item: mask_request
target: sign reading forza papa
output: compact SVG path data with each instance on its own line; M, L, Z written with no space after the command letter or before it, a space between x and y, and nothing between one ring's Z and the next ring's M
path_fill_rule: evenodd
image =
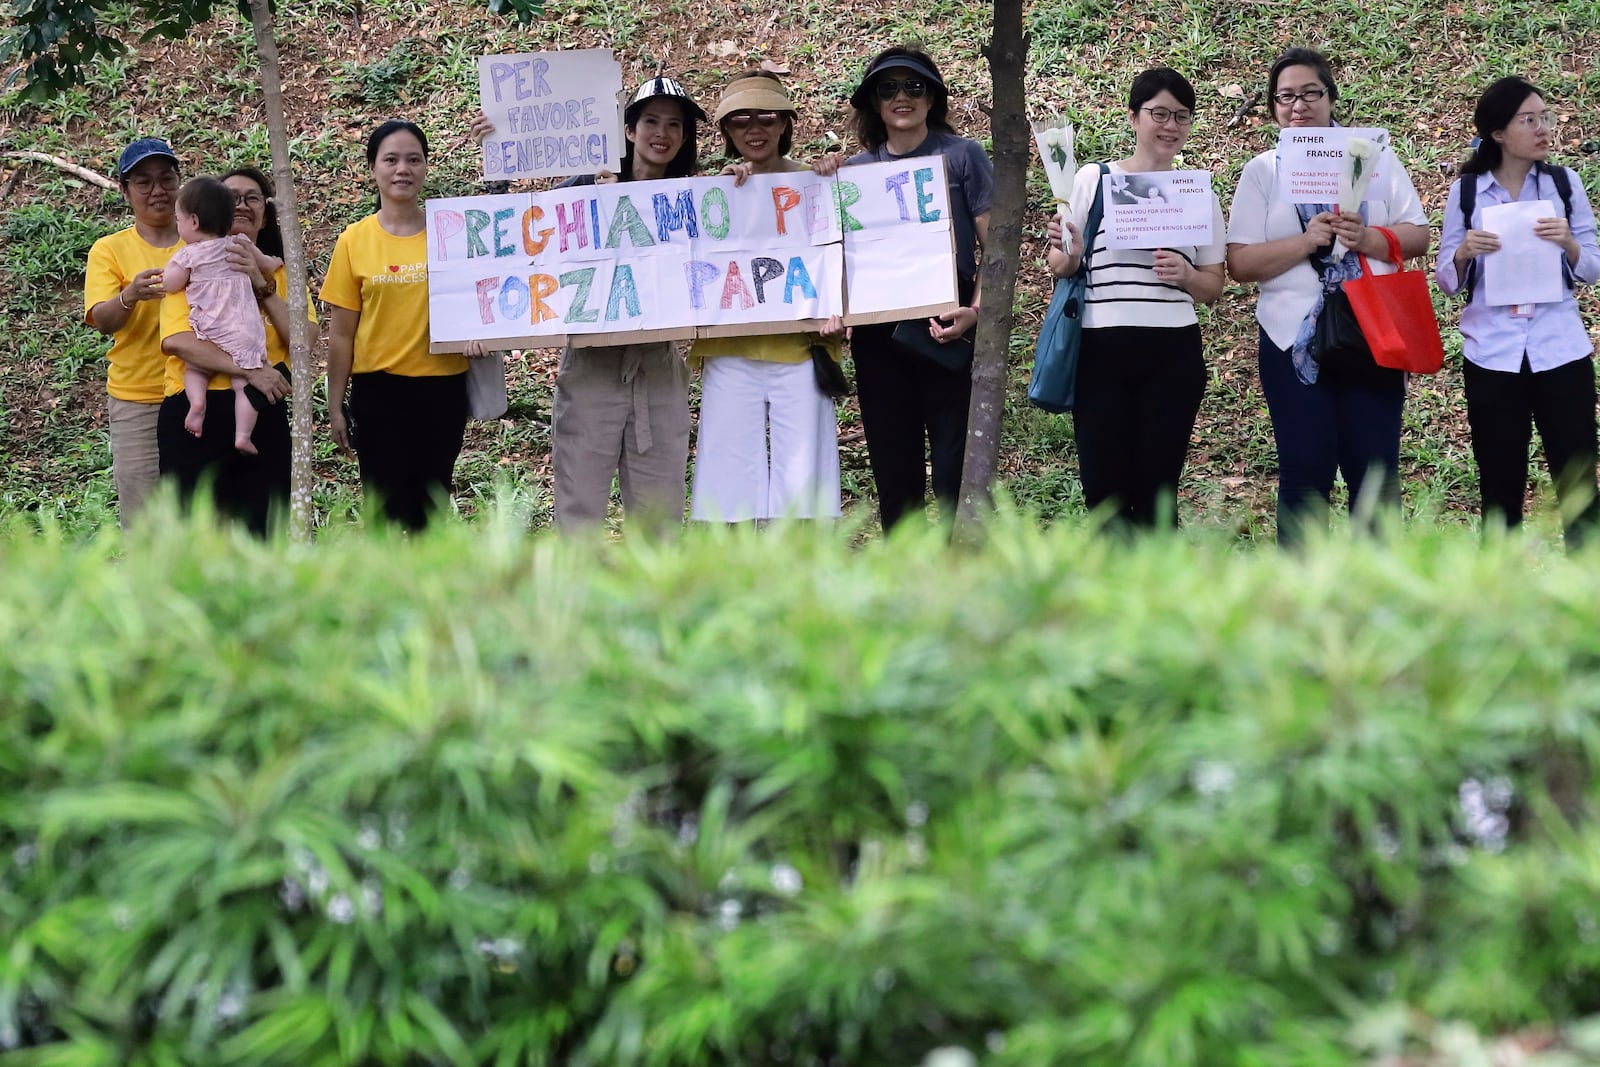
M752 176L740 187L729 177L670 179L559 188L540 192L429 200L426 205L432 350L457 352L467 340L528 347L569 337L576 343L808 331L837 313L849 324L889 321L949 311L957 301L952 229L942 156L932 156L846 168L830 178L807 171Z

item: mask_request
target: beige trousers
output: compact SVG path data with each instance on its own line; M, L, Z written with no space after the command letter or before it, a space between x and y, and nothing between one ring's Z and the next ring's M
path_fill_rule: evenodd
M125 531L143 507L159 476L159 454L157 440L157 423L161 404L129 401L107 396L108 417L114 481L118 502L119 523Z
M687 369L671 342L656 342L647 344L566 349L557 377L552 414L552 463L554 478L554 516L558 529L572 531L599 526L605 520L613 477L617 478L624 508L631 519L662 527L681 525L686 497L686 471L690 431Z

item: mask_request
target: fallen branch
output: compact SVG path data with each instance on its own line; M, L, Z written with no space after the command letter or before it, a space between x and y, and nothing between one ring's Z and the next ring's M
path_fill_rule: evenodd
M43 153L27 151L7 151L3 153L4 158L27 160L51 164L61 170L109 190L114 190L118 188L116 184L99 173L86 169L59 157Z

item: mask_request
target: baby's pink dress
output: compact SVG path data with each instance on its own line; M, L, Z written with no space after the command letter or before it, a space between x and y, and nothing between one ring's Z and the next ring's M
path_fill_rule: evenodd
M228 354L240 369L255 369L265 365L266 339L263 319L248 276L233 269L226 261L228 240L216 239L184 246L173 255L169 266L189 268L190 276L185 291L190 304L190 325L197 337L216 345Z

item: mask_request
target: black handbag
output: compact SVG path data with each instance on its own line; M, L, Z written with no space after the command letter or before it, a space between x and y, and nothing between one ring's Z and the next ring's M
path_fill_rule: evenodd
M927 319L917 319L898 322L891 335L892 339L901 346L951 371L962 371L970 367L974 354L974 330L956 339L942 343L932 337Z
M1307 350L1319 367L1319 380L1329 384L1348 385L1379 389L1393 388L1403 373L1377 364L1345 290L1341 285L1327 292Z
M834 360L828 346L821 344L812 344L809 349L817 389L824 395L835 400L847 397L851 394L851 388L840 364Z

